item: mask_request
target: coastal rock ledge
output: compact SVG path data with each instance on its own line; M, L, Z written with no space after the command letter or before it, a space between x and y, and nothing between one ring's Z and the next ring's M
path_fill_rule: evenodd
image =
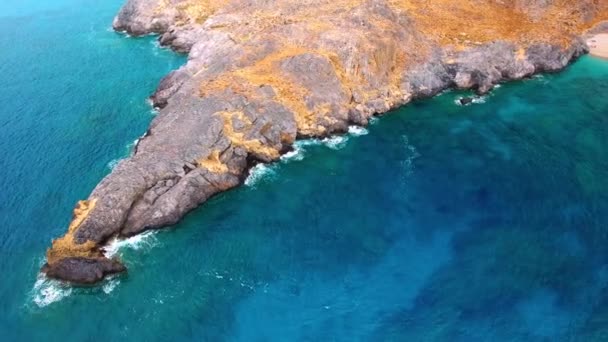
M88 200L79 202L66 235L52 242L43 271L50 277L81 284L94 284L110 274L126 271L121 262L105 257L103 247L111 237L132 235L173 224L216 193L238 186L254 163L274 161L289 150L296 139L304 137L321 137L346 131L349 125L366 125L371 116L389 111L418 98L430 97L449 87L488 92L499 82L524 78L536 73L557 71L588 50L584 39L587 31L607 30L608 0L289 0L226 0L128 0L113 22L114 29L134 35L158 34L161 44L188 55L187 64L163 78L152 98L153 104L161 109L129 158L122 161L94 189Z

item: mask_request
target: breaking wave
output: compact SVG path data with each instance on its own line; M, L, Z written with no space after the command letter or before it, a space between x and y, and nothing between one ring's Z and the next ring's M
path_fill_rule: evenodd
M322 139L321 141L323 145L335 150L339 150L345 146L348 140L348 136L333 136L331 137Z
M295 160L302 160L304 157L304 149L301 147L297 145L297 142L294 146L293 150L286 153L279 158L283 162L289 162Z
M112 171L122 160L122 158L118 158L120 159L115 159L110 161L107 165L108 168Z
M120 284L120 280L116 278L111 278L113 279L107 279L103 285L102 286L102 290L105 294L109 294Z
M471 104L483 104L487 102L488 97L484 95L485 96L476 96L471 98L471 102L469 103L464 104L460 101L465 98L467 98L462 96L456 98L454 101L455 104L459 106L467 106Z
M349 126L348 133L353 136L361 136L369 134L369 132L366 128L358 126Z
M103 248L105 256L109 258L118 255L120 256L122 251L126 249L138 250L143 249L148 249L154 247L158 241L155 235L157 231L146 231L146 232L124 239L114 238Z
M59 281L48 278L47 276L41 273L39 274L32 291L33 302L40 308L44 307L59 301L68 296L72 293L73 289L72 287Z
M249 174L244 183L247 186L254 186L262 180L274 176L276 171L273 169L273 165L269 165L261 163L256 165L250 169Z
M285 163L303 160L308 147L313 146L320 146L322 145L334 150L339 150L346 146L346 144L351 136L357 137L369 134L369 131L363 127L353 125L348 127L348 134L331 136L323 139L306 139L296 141L293 145L293 149L280 157L280 162ZM249 172L249 175L243 183L247 186L254 186L264 179L273 178L276 174L277 164L266 164L260 163L251 168Z

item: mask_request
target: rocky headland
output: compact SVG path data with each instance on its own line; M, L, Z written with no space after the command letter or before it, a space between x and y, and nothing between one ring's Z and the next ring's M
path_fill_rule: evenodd
M160 111L138 143L132 156L122 161L94 189L87 200L78 203L67 234L53 241L43 270L48 276L80 284L96 283L109 274L126 271L121 263L104 255L103 245L113 236L129 236L176 223L187 213L217 193L238 186L255 163L273 161L289 150L296 139L304 137L321 137L346 131L349 125L366 125L371 116L383 113L419 98L429 97L451 87L487 92L500 82L524 78L536 73L558 71L589 50L586 39L590 35L608 31L608 0L327 0L128 0L113 22L115 30L135 35L158 34L161 44L188 55L188 63L164 77L151 99Z

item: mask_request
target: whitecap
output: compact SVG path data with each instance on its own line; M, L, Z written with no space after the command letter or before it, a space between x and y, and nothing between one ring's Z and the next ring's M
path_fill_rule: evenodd
M113 159L115 160L111 160L107 165L107 166L110 170L114 170L115 167L119 164L122 159Z
M293 150L284 154L279 158L283 162L288 162L296 160L296 161L303 160L306 151L306 147L311 146L318 146L323 144L322 140L316 139L305 139L296 141L293 145Z
M120 284L120 280L116 278L112 278L114 279L109 279L102 285L102 289L105 294L109 294Z
M323 144L323 143L321 140L317 139L304 139L306 140L301 140L297 141L294 143L294 147L298 148L302 148L308 146L317 146Z
M487 96L476 96L471 98L471 102L469 103L464 104L460 101L465 98L467 97L465 97L459 96L461 97L457 97L454 101L455 104L459 106L467 106L473 104L481 104L486 103L487 99Z
M110 258L116 255L120 255L120 251L126 248L134 250L139 250L143 248L150 248L156 245L158 241L155 236L156 232L151 230L125 239L113 238L107 245L103 247L104 253L106 257Z
M68 296L72 293L72 287L68 285L52 279L51 279L42 273L39 274L32 290L33 301L37 306L41 308L59 301Z
M377 124L379 120L379 118L375 116L373 116L368 119L369 124L372 125Z
M487 99L487 96L481 96L473 98L472 103L477 104L481 104L486 103Z
M244 184L247 186L254 186L260 181L266 178L272 177L275 173L274 169L270 166L265 164L260 163L251 168L249 172L249 176L245 180Z
M287 162L295 160L302 160L304 157L304 149L301 147L294 144L293 150L286 153L280 157L280 161Z
M326 138L320 141L324 144L324 145L332 149L337 150L343 148L348 140L348 136L331 136L333 137Z
M369 132L366 128L358 126L349 126L348 131L349 134L355 136L361 136L369 134Z
M135 139L133 142L127 145L127 149L132 153L139 142L141 138L142 137Z

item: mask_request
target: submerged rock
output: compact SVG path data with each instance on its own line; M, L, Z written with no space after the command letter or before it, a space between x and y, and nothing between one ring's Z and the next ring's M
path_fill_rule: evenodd
M484 94L502 80L519 79L538 72L559 70L588 50L586 44L578 35L608 16L608 4L587 0L574 3L538 1L408 0L265 1L235 0L223 2L206 0L128 0L113 22L114 29L134 35L160 34L160 43L189 54L188 63L164 78L151 98L155 106L162 108L131 157L121 162L93 190L84 209L78 211L65 237L55 241L47 254L47 264L43 270L52 277L80 283L90 283L125 269L118 262L105 258L101 248L112 235L128 236L173 224L210 197L240 184L251 164L276 160L300 137L321 137L347 130L350 124L365 125L374 114L387 112L416 98L432 96L449 87L472 89Z

